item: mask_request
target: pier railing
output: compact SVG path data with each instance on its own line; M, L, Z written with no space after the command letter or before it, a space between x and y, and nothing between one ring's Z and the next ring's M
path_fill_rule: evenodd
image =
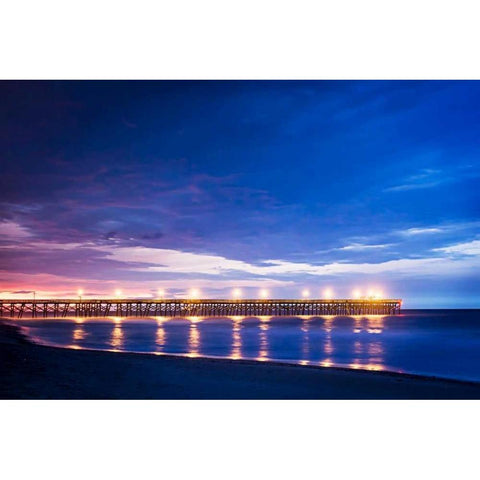
M69 316L84 317L130 316L135 317L162 316L271 316L321 315L394 315L400 313L401 305L401 300L397 299L300 299L243 299L239 300L205 299L110 299L41 299L31 300L0 300L0 316L13 318L32 317L65 317Z

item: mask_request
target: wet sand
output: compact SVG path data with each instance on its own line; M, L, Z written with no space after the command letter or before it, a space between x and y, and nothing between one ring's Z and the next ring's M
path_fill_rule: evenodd
M473 383L383 372L374 372L321 367L314 367L240 360L192 358L143 354L64 349L33 344L14 326L0 322L0 398L5 399L480 399L480 383Z

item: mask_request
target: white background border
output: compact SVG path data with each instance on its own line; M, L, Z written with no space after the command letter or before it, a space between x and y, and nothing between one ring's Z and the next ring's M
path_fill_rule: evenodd
M315 79L373 78L406 79L412 78L471 79L479 78L478 46L479 42L479 7L476 1L376 0L295 1L235 0L116 1L94 0L72 1L48 0L3 0L0 17L1 61L1 78L121 79L268 79L272 78Z
M480 79L478 12L477 1L384 1L210 1L24 1L2 1L0 20L0 75L1 79L310 79L417 79ZM70 479L104 478L235 479L319 478L336 479L403 479L478 478L477 441L479 426L479 402L412 401L220 402L159 401L155 402L2 401L0 405L1 445L0 473L8 480L29 478Z
M411 401L116 401L2 401L0 410L2 430L0 443L2 477L9 480L33 478L64 479L140 479L157 478L180 479L337 479L478 479L478 447L477 438L479 429L478 402Z

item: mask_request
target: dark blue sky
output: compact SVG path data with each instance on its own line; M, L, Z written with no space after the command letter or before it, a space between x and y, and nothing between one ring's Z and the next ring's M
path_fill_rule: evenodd
M83 82L0 82L1 99L0 284L1 296L26 296L31 289L39 295L74 295L79 287L91 295L110 295L118 287L127 295L152 295L161 287L171 295L183 295L192 287L200 288L203 296L226 297L234 287L242 287L244 296L257 297L259 288L267 288L273 297L297 297L307 287L315 298L328 286L340 297L350 297L353 289L379 289L391 297L402 297L406 307L480 307L480 159L480 82L305 81L220 82Z

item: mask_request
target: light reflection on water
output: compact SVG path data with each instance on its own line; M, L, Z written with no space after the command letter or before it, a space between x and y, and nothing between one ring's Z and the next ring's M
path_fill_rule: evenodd
M325 358L319 362L321 366L328 367L333 366L333 361L331 356L334 352L334 347L332 342L332 338L333 322L335 317L331 316L324 316L324 324L323 328L325 332L325 337L323 351Z
M82 340L86 337L86 333L84 329L81 325L80 325L76 327L73 333L73 337L74 343L75 343Z
M241 349L242 345L241 330L241 326L243 317L238 316L230 317L232 321L232 346L231 351L230 358L234 359L238 359L242 358L242 353Z
M165 329L163 324L168 319L165 317L156 317L157 328L156 331L155 343L157 347L157 351L162 352L164 347L166 343L166 334Z
M120 351L123 346L124 337L124 333L122 329L122 321L121 317L113 317L114 324L113 329L111 335L110 345L112 349Z
M459 316L468 328L460 329L461 320L451 321L450 313L429 317L420 315L335 317L331 316L271 317L233 317L213 318L197 317L175 318L168 317L130 318L125 317L21 320L30 330L31 335L43 342L79 348L109 349L107 350L183 354L191 357L214 356L235 359L246 359L286 361L303 365L340 366L356 369L404 371L480 380L480 316L477 312L467 320Z
M259 336L260 346L259 352L257 360L261 361L265 361L269 359L269 353L268 349L269 347L268 342L268 338L269 322L272 317L263 316L261 317L257 317L261 320Z
M188 348L187 355L191 357L195 357L199 356L200 338L200 333L198 328L196 324L200 321L200 317L188 317L190 323L188 343Z
M309 329L310 327L309 322L309 318L302 318L302 325L301 329L303 333L302 348L302 359L300 362L301 365L308 365L310 361L309 362L310 352L310 346Z

